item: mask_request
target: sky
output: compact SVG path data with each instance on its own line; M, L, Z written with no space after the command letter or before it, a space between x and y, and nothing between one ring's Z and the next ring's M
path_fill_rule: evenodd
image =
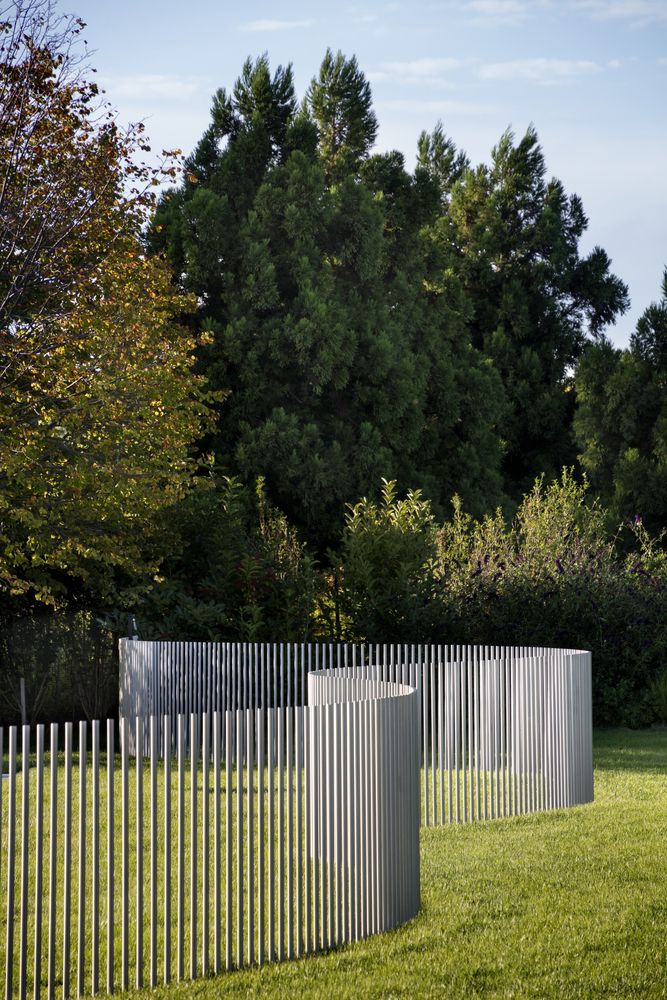
M474 163L488 162L491 149L508 126L519 138L531 123L537 128L549 175L560 178L567 192L579 194L590 223L581 249L602 246L612 259L612 270L629 285L631 308L607 333L617 346L626 346L638 318L649 303L658 299L667 251L667 0L445 0L438 2L317 3L288 0L282 4L196 0L188 4L166 0L59 0L60 9L80 15L87 23L85 35L98 78L122 122L144 121L154 149L179 148L189 154L208 124L211 98L218 87L232 88L246 57L268 53L272 68L292 62L298 96L303 96L328 47L355 55L372 88L375 109L380 125L376 151L399 149L413 167L419 132L432 129L438 120Z

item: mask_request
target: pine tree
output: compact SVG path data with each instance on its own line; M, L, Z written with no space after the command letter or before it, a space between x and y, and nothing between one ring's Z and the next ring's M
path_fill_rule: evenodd
M580 462L616 520L640 517L650 529L659 530L667 526L667 268L663 277L661 300L649 306L640 318L627 350L614 349L608 341L591 346L583 356L576 372L577 407L574 424L577 441L581 449Z
M568 374L582 351L588 336L596 337L628 306L627 287L610 272L610 260L599 246L582 258L578 246L588 223L578 196L567 196L560 180L546 180L546 166L536 133L531 127L517 144L508 130L492 152L491 164L469 170L453 185L450 204L443 211L443 240L455 242L458 256L456 268L474 310L470 328L473 345L489 358L502 378L507 402L503 431L506 442L504 473L507 490L517 498L528 489L534 476L543 471L550 479L575 458L571 430L573 397L569 390Z
M249 481L262 475L271 500L322 549L338 539L346 504L377 491L382 477L398 478L401 486L426 489L440 512L458 490L478 513L500 500L498 419L501 388L497 375L470 343L465 324L469 306L451 269L451 252L439 247L429 228L440 209L440 183L425 170L409 175L401 154L368 155L376 130L369 89L355 62L329 53L303 107L287 120L282 147L268 141L263 121L281 117L267 105L239 126L241 85L214 103L213 115L224 135L212 160L209 137L189 162L196 179L186 177L181 190L161 206L151 238L154 247L166 248L184 288L196 292L200 305L191 322L209 332L212 344L200 353L200 366L216 389L231 390L219 413L216 432L206 443L228 462L228 471ZM260 65L264 93L268 87L268 65ZM246 63L244 88L252 75Z
M359 68L355 57L347 59L339 50L335 56L328 48L318 74L311 82L306 100L311 114L318 127L321 158L328 176L334 180L356 169L359 162L367 156L375 141L378 128L377 119L373 110L370 85Z
M459 180L470 165L468 158L465 153L457 148L453 140L445 133L441 122L437 122L432 134L422 130L418 140L417 170L422 171L434 181L442 199L449 200L454 183Z

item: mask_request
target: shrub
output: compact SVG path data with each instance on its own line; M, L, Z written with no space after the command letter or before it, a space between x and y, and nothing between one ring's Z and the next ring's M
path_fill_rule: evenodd
M434 599L436 544L436 524L428 501L422 498L420 491L409 491L404 500L397 497L395 482L383 481L380 504L364 498L348 510L342 541L342 589L340 603L349 638L360 638L370 641L422 641L435 637L443 609Z
M653 680L649 688L649 697L658 720L667 725L667 669L663 669Z
M643 725L651 721L651 708L646 694L647 680L657 672L667 648L666 600L667 576L659 545L644 530L640 522L633 523L629 533L632 546L627 556L621 551L620 537L610 538L605 531L605 511L595 502L589 503L587 483L577 484L567 470L560 481L547 486L540 479L520 507L509 528L500 514L479 523L465 517L456 506L453 520L439 532L439 564L440 596L454 614L459 641L572 647L592 650L594 718L597 724Z
M650 536L637 518L614 537L605 530L606 511L589 499L587 483L579 484L567 470L560 480L547 486L541 478L521 504L513 522L509 525L500 511L476 521L463 511L460 501L454 497L452 518L437 529L428 504L418 493L397 501L393 484L385 484L382 505L363 500L350 512L343 540L343 593L340 604L348 610L354 636L371 640L554 646L590 649L593 655L593 708L596 725L646 725L655 717L648 685L667 659L667 562L661 540Z
M266 498L263 481L258 479L254 495L235 478L212 477L210 481L192 492L185 502L172 512L173 554L165 563L163 570L137 611L138 630L142 638L166 638L176 640L304 640L310 635L315 588L314 562L284 515L270 506Z

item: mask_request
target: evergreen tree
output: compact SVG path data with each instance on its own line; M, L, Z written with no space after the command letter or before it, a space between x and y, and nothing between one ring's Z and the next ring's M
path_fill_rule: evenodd
M427 174L435 183L442 199L448 200L454 183L461 178L463 174L470 166L469 161L465 153L457 149L453 140L445 133L441 122L437 122L432 134L422 130L418 142L417 169Z
M208 443L219 456L229 456L229 471L249 481L264 475L270 499L322 549L338 537L346 504L375 491L382 477L394 477L407 488L425 488L439 510L457 490L477 513L500 500L498 416L502 390L496 372L470 344L465 325L469 307L451 267L451 250L439 245L430 229L441 200L439 181L426 170L410 176L399 153L368 156L377 129L368 86L355 62L328 53L305 107L287 117L281 146L268 140L264 121L280 119L277 108L285 105L284 87L240 125L229 125L241 115L240 85L214 103L213 118L220 120L225 142L217 140L217 159L208 160L211 147L208 138L189 162L196 179L186 176L181 190L161 206L150 242L166 249L184 287L198 295L199 308L192 321L210 334L212 344L200 353L200 364L214 388L231 390L219 414L217 431ZM269 66L259 61L263 95L268 90ZM244 79L252 78L250 62L245 64Z
M661 300L649 306L640 318L627 350L614 349L608 340L590 347L583 356L576 372L577 409L574 423L577 441L581 449L580 462L616 520L640 516L650 528L661 529L667 526L667 268L663 277Z
M466 171L453 186L449 205L443 209L442 240L455 243L458 258L456 268L474 311L470 328L473 344L489 358L502 378L508 406L502 430L506 443L504 474L507 491L520 497L538 472L553 477L574 458L571 424L573 407L568 375L582 351L588 335L599 337L605 326L628 306L627 287L610 272L610 260L599 246L582 258L578 245L588 223L578 196L567 196L560 180L547 181L544 157L532 126L517 144L508 130L492 152L491 164Z
M356 58L346 59L339 50L335 57L328 48L317 77L312 80L307 95L307 105L318 128L321 158L328 175L335 179L355 170L359 162L367 156L375 141L378 125L373 109L370 86L358 66Z
M296 115L297 108L291 66L278 68L271 77L268 58L265 53L254 62L247 59L230 95L221 87L213 97L210 124L191 156L186 159L183 182L179 190L171 190L162 196L147 238L149 249L167 254L177 281L185 289L198 295L202 302L201 318L208 316L219 318L227 297L225 279L239 267L238 232L252 206L256 194L271 164L278 161L302 139L314 153L315 139L312 131L304 130L301 116Z
M418 447L413 451L402 451L398 474L401 481L418 487L433 500L435 512L443 514L455 492L464 497L467 508L480 514L504 500L500 473L501 443L498 430L504 407L503 386L491 363L471 343L467 328L472 309L455 271L456 259L449 241L442 234L448 222L440 213L442 193L441 176L419 168L412 177L405 170L402 154L394 153L372 156L362 167L362 177L384 209L385 280L391 302L401 304L403 322L408 329L418 380L414 385L415 416L419 423Z

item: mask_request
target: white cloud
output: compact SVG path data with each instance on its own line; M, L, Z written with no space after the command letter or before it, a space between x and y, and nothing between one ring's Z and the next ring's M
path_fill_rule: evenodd
M489 16L495 18L502 18L522 16L526 14L528 10L527 4L519 0L471 0L467 5L467 10L477 15Z
M469 64L471 60L464 60L456 58L420 58L410 61L386 62L382 64L380 69L366 74L372 82L391 80L405 84L444 83L443 78L449 73Z
M644 24L659 21L667 21L667 3L663 0L576 0L574 5L576 9L587 11L594 18L600 20L631 20Z
M501 26L516 25L535 15L540 15L549 10L553 7L553 0L468 0L462 9L463 13L467 16L469 24L486 28Z
M484 115L492 113L495 109L490 105L451 100L435 100L425 101L401 99L378 102L380 106L390 109L415 113L427 112L430 114L442 116L451 115Z
M599 72L601 67L592 61L584 60L550 59L546 58L528 58L487 64L480 66L479 77L484 80L509 81L519 80L530 81L542 84L549 84Z
M313 20L296 20L292 21L284 20L269 20L248 21L239 26L241 30L248 32L275 32L305 28L313 26Z
M124 99L130 100L150 98L159 101L187 101L201 90L201 82L191 79L181 79L175 76L156 74L113 77L100 77L100 85L116 100Z
M657 60L658 65L663 66L667 66L667 59L666 57L662 57Z

